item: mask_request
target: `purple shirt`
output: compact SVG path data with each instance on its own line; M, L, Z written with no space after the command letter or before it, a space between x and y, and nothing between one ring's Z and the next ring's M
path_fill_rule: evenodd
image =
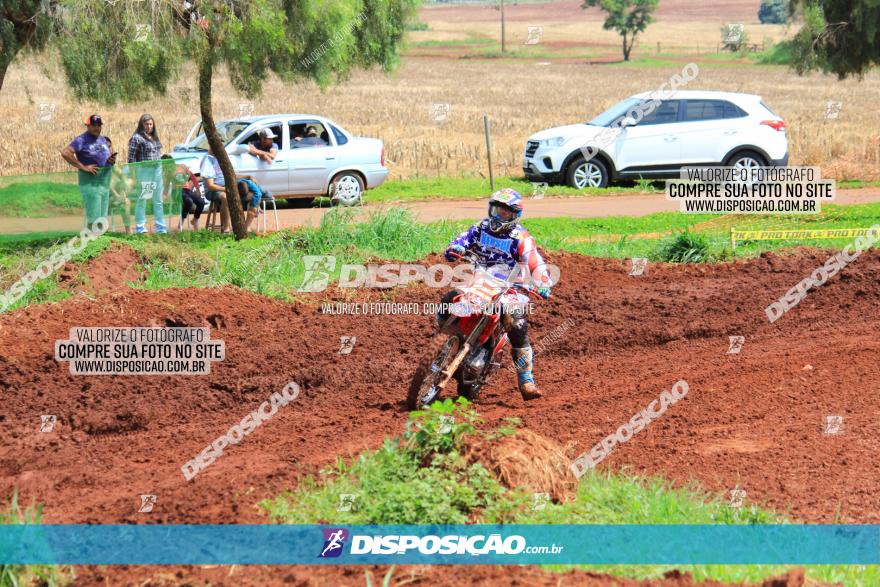
M105 136L101 135L96 137L88 132L85 132L78 136L69 144L74 150L78 161L84 165L90 165L94 164L100 167L106 166L107 161L111 154L110 144Z

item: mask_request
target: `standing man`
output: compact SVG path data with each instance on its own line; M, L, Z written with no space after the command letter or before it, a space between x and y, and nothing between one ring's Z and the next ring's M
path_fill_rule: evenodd
M73 139L70 144L63 148L60 153L64 160L78 171L78 181L85 212L87 225L91 227L99 217L107 217L109 204L109 186L111 166L115 164L117 152L112 152L111 140L102 135L103 120L99 114L92 114L85 119L86 131Z
M258 138L251 142L248 149L250 154L259 158L266 163L272 164L277 154L278 146L273 140L277 137L270 128L266 128L259 131Z

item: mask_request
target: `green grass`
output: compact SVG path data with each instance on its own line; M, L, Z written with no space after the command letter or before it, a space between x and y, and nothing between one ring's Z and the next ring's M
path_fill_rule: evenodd
M488 179L475 177L433 177L387 182L375 189L368 191L365 196L368 203L378 203L426 200L457 200L484 199L493 192ZM615 186L611 188L589 188L581 190L565 186L555 185L545 186L544 196L612 195L620 193L662 192L662 185L649 182L630 186ZM509 187L517 190L525 197L531 197L538 194L539 185L521 178L501 177L495 179L495 190Z
M386 440L378 450L363 452L350 463L338 460L335 466L300 481L295 488L259 504L275 522L289 524L451 524L476 523L561 524L751 524L792 523L784 516L753 505L737 508L693 484L676 488L660 477L637 477L624 472L594 471L581 477L574 500L564 503L548 503L542 510L532 508L533 494L522 488L509 489L501 485L483 464L466 460L467 446L514 433L516 423L492 430L483 429L479 416L466 401L433 403L430 409L413 413L402 436ZM561 565L545 567L557 571L579 568L629 577L656 578L674 568L692 572L697 580L710 579L729 582L760 582L764 577L785 572L784 566L748 565L688 565L684 566L630 565L575 566ZM807 566L807 575L814 579L851 585L876 585L880 578L877 567L835 566ZM338 511L342 494L354 495L349 511Z
M52 176L23 176L17 179L23 180L12 183L0 182L0 216L13 217L28 217L35 218L82 213L82 201L77 184L69 181L76 178L70 174L52 174L60 176L59 181L34 181L37 179Z
M117 235L100 237L72 260L81 264L117 241L132 247L140 255L146 275L145 281L134 285L148 290L176 287L213 287L228 284L287 301L298 299L304 272L303 255L334 255L337 259L335 275L343 264L387 260L414 261L445 249L452 237L471 224L466 221L444 221L421 225L403 207L369 213L366 219L355 223L352 209L333 209L324 216L320 226L281 231L265 237L237 241L215 232L202 231L160 235ZM827 205L821 217L687 215L673 212L634 217L524 219L523 223L544 251L569 251L597 257L616 258L645 257L653 261L680 262L707 262L753 256L762 252L804 245L834 249L850 243L852 239L760 241L739 243L733 251L729 238L731 226L745 231L781 227L790 229L868 227L880 221L880 203L845 206ZM0 238L0 292L5 290L26 273L48 258L70 235L48 234ZM71 294L52 278L40 280L14 307L63 299Z
M69 567L52 565L14 565L0 564L0 587L21 587L33 585L48 586L63 586L73 581L73 573ZM0 524L41 524L42 507L34 504L23 509L19 503L17 491L14 491L5 510L0 510Z
M775 44L761 51L750 55L750 58L759 64L764 65L789 65L793 64L795 59L792 48L792 43L789 39Z
M82 202L76 184L57 181L24 181L28 177L22 176L19 181L5 184L0 180L0 217L49 217L63 215L78 215L82 213ZM486 198L492 191L489 180L481 177L450 177L440 176L387 182L365 194L367 203L383 203L428 200L468 200ZM559 185L549 185L542 189L545 196L582 196L642 193L662 193L664 182L643 180L615 185L608 188L589 188L581 190ZM531 182L521 177L500 177L495 179L495 188L512 187L526 197L533 197L539 189L538 182ZM880 187L880 181L846 180L837 182L838 189L855 189L869 187Z

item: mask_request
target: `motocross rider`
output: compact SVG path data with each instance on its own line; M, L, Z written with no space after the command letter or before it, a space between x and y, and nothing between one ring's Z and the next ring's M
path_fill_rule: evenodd
M518 222L523 213L522 197L514 189L506 188L492 193L488 203L488 217L468 229L453 240L445 253L447 260L454 261L469 250L488 266L504 265L513 270L519 264L526 265L533 281L538 285L537 292L544 299L550 298L550 277L533 238ZM504 313L502 320L512 346L512 357L517 374L519 390L524 400L538 399L543 395L535 383L533 372L533 353L529 342L527 317L523 306ZM442 299L446 308L461 291L451 290ZM449 315L446 311L437 316L441 323Z

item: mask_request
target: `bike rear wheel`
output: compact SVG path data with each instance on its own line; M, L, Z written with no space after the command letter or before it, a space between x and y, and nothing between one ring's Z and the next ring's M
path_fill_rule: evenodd
M449 365L458 353L461 347L461 338L457 335L440 334L433 338L427 348L413 376L408 390L407 405L410 410L416 410L426 406L438 399L443 389L439 384L443 377L442 373Z

